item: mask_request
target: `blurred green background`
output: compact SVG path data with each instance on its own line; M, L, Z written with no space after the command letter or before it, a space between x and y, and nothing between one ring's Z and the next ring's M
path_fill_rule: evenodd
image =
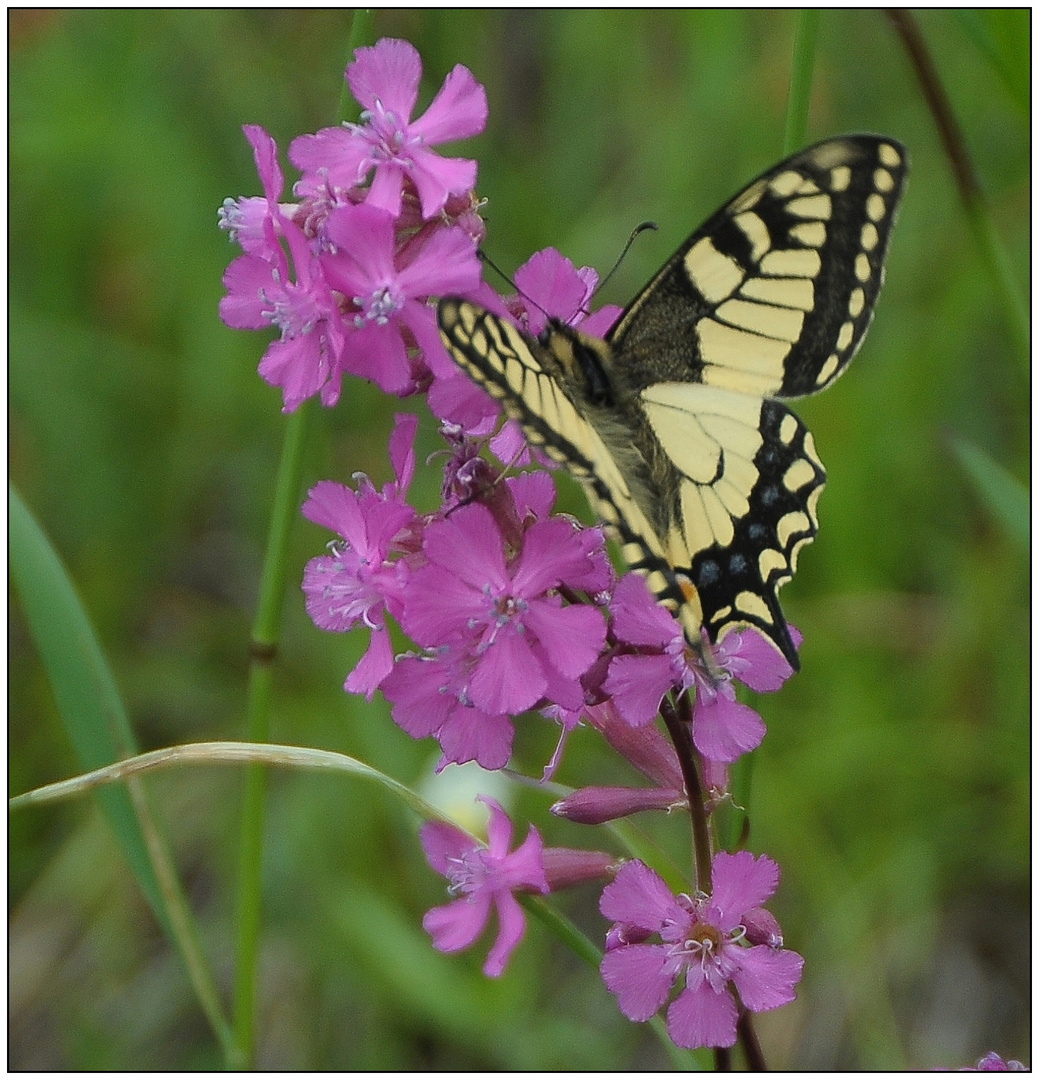
M779 860L784 878L773 908L807 967L797 1003L759 1019L769 1064L802 1070L958 1066L991 1049L1029 1060L1029 553L991 514L951 450L957 438L984 449L1023 485L1029 484L1029 368L968 226L933 123L899 39L878 12L842 11L822 15L807 141L857 129L887 133L907 144L913 164L876 320L859 359L831 392L799 405L829 471L820 535L782 599L805 637L802 674L760 704L769 729L755 772L750 846ZM248 634L284 421L278 393L255 376L265 337L226 329L217 318L221 274L235 252L215 224L223 198L260 192L241 124L262 123L281 145L335 119L350 14L316 11L10 12L10 472L66 562L103 640L143 747L242 735ZM637 222L653 218L661 230L640 239L599 300L623 303L706 214L781 155L795 18L794 12L377 12L377 35L408 37L423 54L422 110L452 65L464 62L489 91L488 133L447 151L477 156L489 227L486 249L507 270L548 244L604 272ZM420 915L445 894L419 852L416 821L388 798L345 778L279 773L271 779L265 867L259 1062L264 1068L451 1069L663 1068L668 1062L647 1028L625 1022L598 978L534 924L504 979L488 982L478 972L487 946L453 958L433 952ZM16 813L10 822L10 1067L18 1070L219 1068L221 1058L187 984L92 801ZM960 121L1018 289L1027 288L1029 249L1029 12L925 12L917 16ZM419 786L438 754L395 728L384 702L349 699L339 688L368 638L320 633L306 618L297 579L329 536L301 519L276 689L273 740L342 750ZM167 772L151 780L221 985L230 986L240 770L212 766ZM78 771L15 596L10 623L10 782L12 794ZM398 403L354 379L311 440L305 480L390 477L385 444ZM591 732L573 738L558 779L569 784L631 776ZM547 794L525 791L508 796L553 844L610 848L609 835L549 819ZM516 764L537 776L553 745L554 729L531 719L520 724ZM605 930L591 889L559 901L598 940ZM681 819L638 823L680 855L689 842ZM436 506L439 467L422 467L414 492L422 510ZM423 402L421 412L420 460L441 445ZM579 495L567 488L564 505L585 514Z

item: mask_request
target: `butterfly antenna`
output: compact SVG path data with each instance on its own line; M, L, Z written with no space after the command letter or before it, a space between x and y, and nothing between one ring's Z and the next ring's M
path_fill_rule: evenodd
M635 227L628 239L623 249L611 269L599 284L596 292L601 291L614 275L629 251L635 240L642 233L649 230L656 231L659 226L653 221L644 221Z
M496 272L502 279L507 284L513 289L519 292L518 288L514 282L493 260L482 248L477 248L477 254L478 258Z
M525 303L532 305L540 310L547 320L551 318L549 312L533 298L524 293L508 275L497 266L497 264L481 249L476 250L479 258L496 272L518 295L522 297Z

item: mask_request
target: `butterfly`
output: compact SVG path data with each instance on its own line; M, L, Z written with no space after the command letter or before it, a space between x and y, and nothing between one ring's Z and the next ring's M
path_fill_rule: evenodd
M454 360L520 423L529 439L581 480L597 513L613 528L629 566L645 574L652 593L678 617L690 645L702 649L701 626L715 643L736 627L755 627L799 670L799 659L776 593L794 574L799 552L818 532L817 503L826 478L810 432L783 401L823 390L843 372L864 339L882 282L885 256L908 169L906 151L896 140L874 135L848 135L821 142L773 166L742 190L687 239L600 340L551 318L537 339L468 299L444 297L437 306L440 337Z

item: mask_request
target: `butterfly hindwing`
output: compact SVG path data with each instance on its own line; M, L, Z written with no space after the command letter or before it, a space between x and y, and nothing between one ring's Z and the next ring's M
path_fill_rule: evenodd
M689 641L699 647L701 625L715 642L736 626L756 626L797 669L797 654L776 593L793 576L799 551L817 532L816 505L826 477L806 427L778 398L802 396L827 386L846 367L866 332L882 279L884 258L907 167L904 150L892 140L871 136L847 136L819 144L781 163L754 181L689 238L624 312L605 340L593 339L553 319L537 340L468 300L445 298L437 308L441 335L453 358L521 423L527 435L583 482L597 511L618 533L628 564L646 574L651 590L679 616Z

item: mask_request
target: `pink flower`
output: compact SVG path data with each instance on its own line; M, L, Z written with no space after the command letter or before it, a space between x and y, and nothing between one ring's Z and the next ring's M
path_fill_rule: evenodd
M423 550L430 562L412 575L403 615L404 629L425 648L449 646L469 656L474 662L465 697L476 707L491 714L524 712L545 697L576 708L584 700L578 679L596 659L605 641L605 622L597 608L579 604L565 606L557 590L562 584L579 590L609 579L601 542L592 552L571 520L560 517L533 521L522 531L519 551L507 549L501 527L486 506L472 502L426 528Z
M422 551L427 562L410 572L401 619L402 626L428 655L403 659L381 687L393 706L393 720L415 737L436 736L445 754L438 767L473 760L489 770L504 767L511 751L513 726L510 718L531 708L557 705L574 713L585 705L585 692L581 678L597 659L605 640L605 622L598 608L588 603L564 603L560 592L597 594L608 588L612 575L600 530L579 528L569 517L549 516L556 493L550 477L543 472L513 477L484 491L487 502L458 505L425 528Z
M243 130L250 141L265 194L264 200L242 200L238 213L224 217L248 253L232 261L222 279L229 293L220 301L220 316L227 325L241 329L278 328L281 337L269 345L259 366L260 375L283 390L284 411L293 411L301 402L320 392L325 405L334 404L339 395L339 359L346 333L335 299L304 234L278 203L283 184L275 142L262 128L248 124Z
M456 952L470 947L486 926L493 903L498 915L499 933L483 967L484 974L499 978L525 931L525 913L513 894L520 891L546 893L550 890L545 874L542 840L532 825L525 841L511 854L512 823L500 805L491 798L480 796L490 810L487 846L479 844L462 830L442 822L428 822L421 829L420 838L427 860L433 868L448 879L450 894L459 898L444 906L431 909L423 918L423 926L432 937L435 948L443 952Z
M783 947L776 922L760 905L773 895L778 883L778 866L767 856L719 853L713 861L713 895L674 896L660 877L638 860L626 864L604 892L599 905L603 915L614 922L600 969L608 989L617 996L620 1009L630 1020L648 1021L666 1001L677 982L685 984L667 1010L667 1027L672 1040L680 1047L729 1047L735 1044L738 1007L729 986L733 984L744 1007L753 1012L767 1011L794 1000L804 958ZM646 943L653 934L660 936L661 944Z
M627 721L636 726L648 723L657 715L663 695L672 688L683 690L696 686L693 720L693 741L702 756L715 762L729 763L759 745L766 731L758 712L737 701L732 681L735 677L758 692L778 689L793 672L786 660L754 630L733 631L716 645L703 640L723 678L720 682L704 670L699 656L688 647L680 623L654 599L641 577L630 573L618 582L611 605L614 631L619 640L635 649L613 658L604 686ZM795 628L790 628L796 643L802 639Z
M308 614L319 628L343 633L362 621L372 632L369 649L345 682L347 692L366 693L368 700L393 667L393 652L383 615L387 611L399 618L404 584L399 566L388 557L406 550L406 540L417 513L403 500L414 471L413 445L418 417L401 413L390 441L390 456L397 478L378 492L367 477L360 475L357 492L331 481L320 482L310 492L302 511L305 517L338 533L342 540L332 544L332 554L310 559L304 573L303 586Z
M477 166L473 160L441 157L429 148L435 145L475 135L484 129L488 112L486 94L468 69L459 64L452 70L424 116L412 121L422 69L419 53L409 42L384 38L371 47L358 49L345 74L355 98L364 106L360 124L350 124L299 137L291 144L289 157L304 173L304 191L307 185L349 189L363 182L372 168L376 171L367 199L368 205L382 208L395 217L401 212L404 179L410 179L418 194L424 219L429 220L444 207L449 195L464 195L475 186Z
M341 357L341 369L370 379L388 393L401 394L413 388L412 371L406 346L413 340L428 358L444 351L427 297L445 292L466 292L476 287L482 272L473 241L459 228L434 228L419 245L409 246L408 261L398 254L395 223L391 213L368 204L346 204L333 208L325 222L325 236L334 246L334 252L320 256L325 282L350 304L343 316L348 331Z

